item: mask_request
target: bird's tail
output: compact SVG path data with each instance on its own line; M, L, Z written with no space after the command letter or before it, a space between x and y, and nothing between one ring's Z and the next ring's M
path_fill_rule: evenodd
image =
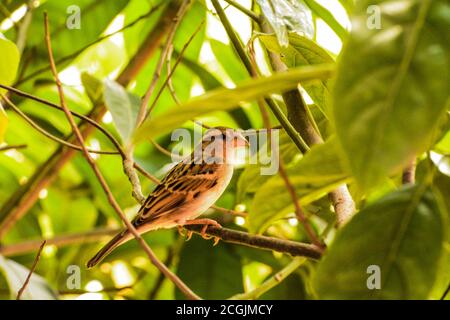
M101 261L110 253L117 247L123 243L131 239L131 235L129 231L127 229L119 233L111 240L92 258L88 261L87 266L89 268L91 268L98 264Z

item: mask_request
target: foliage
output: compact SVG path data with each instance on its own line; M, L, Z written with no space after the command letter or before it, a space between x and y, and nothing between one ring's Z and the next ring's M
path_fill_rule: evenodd
M444 0L359 0L320 1L266 0L246 1L242 8L231 1L223 13L234 30L222 27L224 17L215 13L217 0L193 0L168 44L173 18L183 0L78 1L76 8L67 9L73 2L48 0L27 9L26 1L8 1L0 3L0 85L20 89L41 101L0 88L19 109L47 133L76 145L65 115L41 100L60 105L59 95L50 72L48 54L44 39L43 11L48 11L53 51L69 109L97 121L102 130L80 125L87 136L86 143L91 150L114 151L109 154L91 153L120 207L130 219L139 209L121 157L130 152L139 166L160 180L170 169L172 160L162 149L180 148L169 134L179 127L198 134L202 129L192 123L248 129L280 128L278 144L259 141L257 153L277 154L287 174L262 175L261 170L267 163L247 163L237 168L227 190L205 216L215 219L228 229L241 232L255 242L260 234L298 245L311 242L308 226L327 247L317 261L268 250L253 242L250 248L237 241L215 245L195 234L187 243L175 230L158 230L142 236L156 254L193 292L206 299L224 299L232 297L283 299L440 299L449 286L450 138L450 35L450 4ZM153 265L135 240L120 246L96 268L85 270L85 264L122 224L83 155L41 134L8 104L6 98L0 101L0 299L14 299L25 281L43 238L53 240L43 250L22 299L185 299L184 294ZM333 197L335 190L347 184L357 212L343 225L336 226L336 217L351 199ZM148 107L153 110L137 128L142 101L152 80L156 80ZM145 196L155 188L155 182L139 174L142 190ZM76 19L73 9L80 8L80 29L68 27L68 19ZM310 142L302 151L293 140ZM416 168L415 181L405 179L411 170ZM80 286L70 286L72 276L79 277ZM380 270L380 288L372 289ZM279 270L287 271L279 280Z

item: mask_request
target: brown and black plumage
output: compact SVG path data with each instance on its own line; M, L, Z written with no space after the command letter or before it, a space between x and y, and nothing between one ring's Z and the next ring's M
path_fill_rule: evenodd
M140 234L162 228L169 228L191 224L216 224L213 220L205 219L195 219L216 202L226 188L233 174L233 162L231 158L235 153L235 149L247 145L247 141L241 134L226 128L215 128L207 131L201 142L190 156L175 165L166 175L147 198L135 217L131 222ZM89 268L93 267L118 246L131 239L133 235L126 229L118 234L99 251L87 264ZM205 158L205 151L209 149L208 153Z

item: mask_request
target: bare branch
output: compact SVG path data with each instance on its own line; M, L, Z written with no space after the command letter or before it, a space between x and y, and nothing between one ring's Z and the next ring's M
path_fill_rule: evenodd
M22 295L25 290L38 263L43 249L46 243L45 239L40 246L40 247L33 263L32 267L31 267L26 279L23 285L20 289L17 294L16 300L20 300Z
M280 252L288 254L292 256L302 256L314 259L319 259L322 254L322 250L314 244L309 244L260 235L253 235L245 232L222 228L208 226L208 227L205 233L210 236L216 237L225 242L243 245L255 248ZM200 235L202 231L203 225L185 225L184 228Z
M9 106L12 109L35 129L40 133L50 139L58 143L70 148L81 151L83 149L79 146L75 145L53 135L42 128L37 124L16 106L7 98L7 96L0 92L0 95L2 98ZM110 155L120 154L116 151L107 151L87 149L90 153Z
M153 76L153 78L145 94L140 107L136 122L136 127L140 126L146 117L152 110L147 111L147 106L153 93L156 86L158 80L159 80L164 63L166 60L174 37L177 29L184 15L188 9L191 4L191 0L183 0L183 1L173 21L173 25L172 25L163 48Z
M294 204L295 210L296 215L298 219L302 224L308 236L313 243L317 246L323 250L324 245L317 236L308 221L299 203L294 186L291 183L285 169L282 159L280 157L279 162L279 171L280 175L285 183L290 196Z
M0 146L0 152L7 151L13 149L22 149L27 147L27 145L25 144L21 144L17 145L10 145Z

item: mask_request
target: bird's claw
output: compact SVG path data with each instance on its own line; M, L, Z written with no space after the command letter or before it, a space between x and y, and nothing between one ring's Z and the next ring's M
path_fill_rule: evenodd
M202 238L206 240L210 240L212 237L206 234L206 231L209 225L210 224L205 224L202 228L201 232L200 234Z

